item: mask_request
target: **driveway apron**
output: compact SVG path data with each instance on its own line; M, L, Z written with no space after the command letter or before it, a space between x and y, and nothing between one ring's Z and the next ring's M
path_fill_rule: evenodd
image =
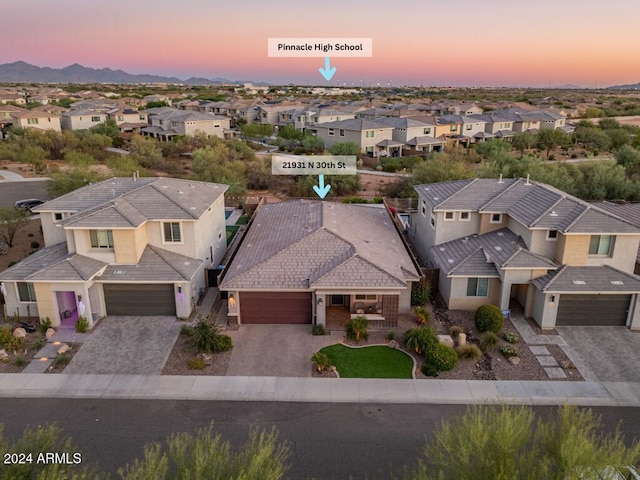
M120 316L122 317L108 317L102 320L93 332L81 347L64 371L65 374L135 374L160 375L163 368L180 331L180 327L176 323L175 317L154 316L146 317Z
M227 376L266 376L289 377L310 377L312 373L311 356L323 347L341 342L344 338L340 334L317 336L311 335L311 325L243 325L236 331L224 332L232 337L234 345L227 371Z

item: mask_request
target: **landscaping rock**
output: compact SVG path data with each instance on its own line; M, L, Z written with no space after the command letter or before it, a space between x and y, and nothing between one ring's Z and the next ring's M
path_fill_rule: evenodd
M201 353L197 355L200 358L204 361L205 365L210 366L212 365L212 355L209 355L205 353Z
M19 327L15 329L13 333L13 336L17 338L26 338L26 330L23 328Z
M46 331L45 336L48 341L50 339L55 335L56 331L56 330L52 328L48 328Z
M63 344L58 348L57 352L58 354L62 354L67 352L67 351L71 350L71 347L67 344Z
M443 344L452 348L454 347L454 342L451 336L449 335L437 335L438 340L440 344Z
M2 357L1 359L2 363L6 363L5 364L9 362L9 358L7 355L6 357Z
M576 368L574 364L569 360L561 360L560 363L560 367L564 369L574 369Z
M390 347L388 348L397 349L399 347L398 342L396 340L392 339L391 341L390 339L388 346Z
M0 359L4 359L4 358L8 357L8 355L5 350L6 349L1 349L0 352Z
M511 365L516 365L520 364L521 360L520 358L516 356L513 356L508 358L509 363L513 364Z
M459 333L458 336L458 345L461 346L466 344L466 334L464 333Z

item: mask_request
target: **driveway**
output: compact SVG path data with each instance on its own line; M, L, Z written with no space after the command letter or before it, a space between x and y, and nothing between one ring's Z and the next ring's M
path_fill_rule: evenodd
M163 317L155 316L149 317L116 316L103 319L83 344L64 371L65 374L135 374L160 375L165 363L180 332L180 326L176 324L176 317Z
M319 336L311 336L311 325L243 325L236 331L228 331L224 333L232 337L234 345L226 374L228 376L267 376L290 377L310 377L312 372L310 358L316 352L326 346L341 342L343 338L342 334Z
M587 381L618 382L640 382L640 333L632 332L625 327L554 327L567 344L563 349Z

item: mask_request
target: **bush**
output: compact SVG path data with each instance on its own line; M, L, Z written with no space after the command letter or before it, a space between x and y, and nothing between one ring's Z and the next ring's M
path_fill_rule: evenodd
M462 327L455 325L454 325L449 328L449 334L454 340L457 339L460 333L464 333L464 329Z
M415 351L418 354L422 354L432 349L434 345L438 343L438 341L434 330L429 327L420 327L411 329L405 332L403 340L407 349Z
M311 361L315 367L318 372L321 372L325 370L330 368L332 365L327 355L321 352L317 352L311 357Z
M194 327L188 327L190 332L188 334L191 338L191 345L200 353L212 353L228 351L232 348L232 341L230 337L220 333L221 327L202 318L200 318ZM187 330L185 325L182 330L186 332Z
M476 361L482 357L482 352L480 348L474 344L468 343L463 345L458 346L455 350L457 355L459 359L468 359Z
M520 339L518 335L517 334L509 333L505 333L503 336L504 340L512 344L518 343Z
M82 316L79 316L76 322L75 329L77 333L85 333L89 327L89 323L87 318Z
M12 336L9 342L5 346L6 350L12 352L16 353L25 351L25 338L21 337L14 337Z
M439 372L452 370L457 365L458 357L456 351L452 348L443 344L437 343L429 349L425 355L426 361L425 363L431 365Z
M437 377L438 375L438 370L432 365L428 363L426 363L422 365L421 370L424 375L430 377Z
M417 306L418 305L423 306L429 301L430 297L430 283L425 280L421 280L423 281L412 283L411 300L411 305Z
M11 341L13 337L10 327L5 325L5 326L0 327L0 344L3 348L7 348Z
M206 366L204 359L199 357L193 357L188 360L188 369L193 370L203 370Z
M497 334L502 330L504 319L502 312L497 306L488 304L481 306L476 310L474 320L476 328L481 332L491 331Z
M193 333L193 329L191 326L187 325L182 325L180 330L180 334L186 336L191 336Z
M483 333L480 337L480 348L485 352L489 352L494 350L497 346L499 342L499 338L493 331L488 331Z
M520 354L519 353L517 349L511 345L504 345L500 347L500 351L504 356L508 358L512 357L516 357Z
M413 310L414 315L416 316L416 320L418 324L423 325L429 322L430 318L430 313L422 306L416 306Z
M221 334L216 337L214 344L214 352L225 352L231 350L233 347L232 340L230 336Z
M51 318L47 317L46 318L40 319L40 329L41 333L45 334L48 329L51 328L52 324L50 319Z
M24 357L20 356L16 356L14 359L14 365L18 367L22 367L26 365L27 362Z
M40 248L40 246L39 242L35 241L31 241L30 245L32 249L36 249Z
M54 358L53 365L55 367L61 366L60 367L68 365L71 359L72 358L68 355L63 354L59 354Z
M326 333L324 325L318 324L317 325L313 325L312 330L312 335L320 336L321 335L325 335Z
M359 316L350 320L346 325L346 332L347 338L358 342L361 340L367 340L368 336L368 332L369 322L367 318L363 316Z

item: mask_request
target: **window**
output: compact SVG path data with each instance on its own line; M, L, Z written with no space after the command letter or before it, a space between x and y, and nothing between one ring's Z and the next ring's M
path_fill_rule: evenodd
M558 231L556 230L549 230L547 233L547 240L556 240L558 237Z
M91 119L92 122L100 122L100 117L98 116L92 116Z
M365 132L365 137L368 138L374 138L375 134L375 132L370 130Z
M377 295L373 294L356 294L355 297L356 300L368 300L377 301Z
M113 248L114 246L112 232L111 230L90 230L90 236L91 244L92 248Z
M424 128L423 131L423 135L430 135L431 131L431 128Z
M488 278L469 278L467 284L467 297L484 297L488 296Z
M436 222L436 218L434 214L432 212L430 218L430 223L433 228L435 228Z
M500 213L492 213L490 219L490 223L502 223L502 214Z
M613 239L611 235L592 235L590 240L589 249L589 255L611 256L613 244Z
M55 221L61 221L63 218L63 214L61 213L54 213L54 217Z
M465 127L466 130L472 130L473 125L471 124L467 124Z
M459 216L459 220L462 221L469 221L470 219L470 213L468 212L460 212Z
M422 202L421 211L423 216L426 216L426 203L423 199Z
M17 284L19 296L20 301L25 302L35 302L36 300L35 292L33 283L22 282L18 282Z
M38 124L38 118L29 118L28 117L27 122L29 125L34 125Z
M164 235L164 241L167 242L175 242L173 243L181 242L181 237L180 222L167 222L163 223Z
M444 220L447 221L454 221L454 212L445 212L444 215Z
M139 120L144 121L146 121L146 116L144 115L139 115Z
M458 131L457 130L457 125L451 125L450 130L452 132Z
M334 134L334 130L333 128L329 128L328 130L328 134L329 136L333 136Z
M345 135L345 131L344 129L340 129L339 132L339 136L344 137Z
M118 121L123 122L124 120L124 116L122 115L118 115L117 118Z

